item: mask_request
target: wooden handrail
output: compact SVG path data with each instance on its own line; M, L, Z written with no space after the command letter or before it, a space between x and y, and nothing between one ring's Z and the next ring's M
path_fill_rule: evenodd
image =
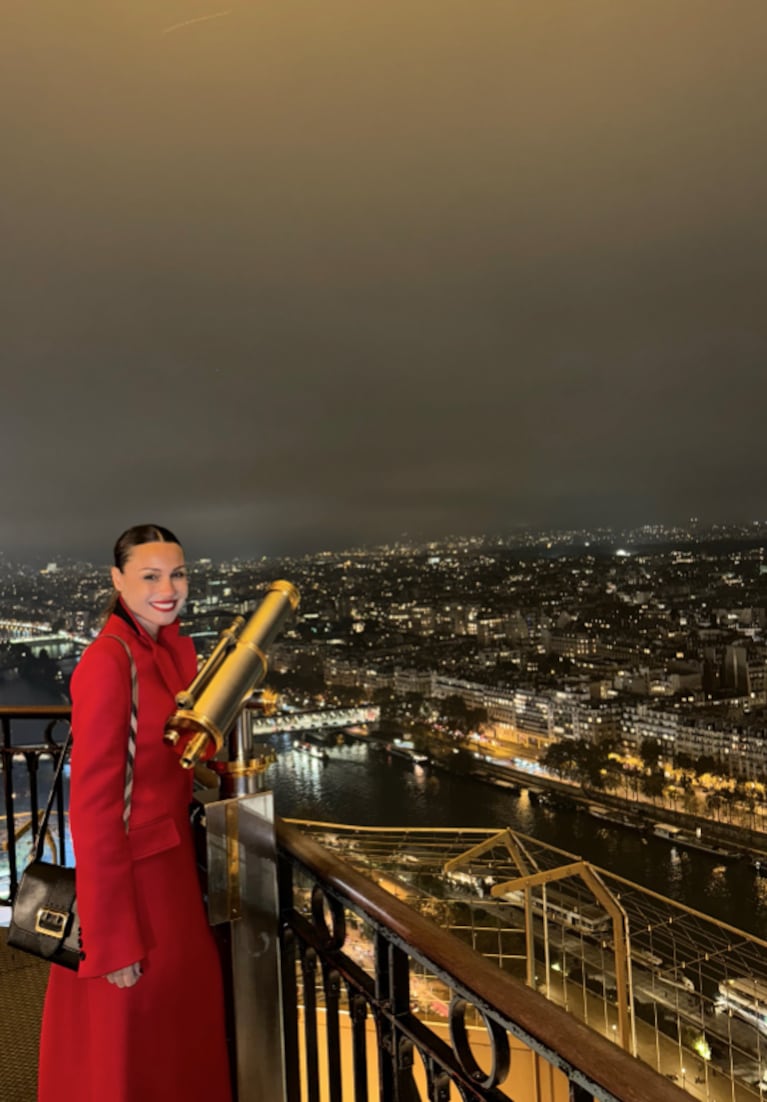
M292 825L277 818L276 829L278 847L307 870L319 883L346 900L378 926L387 929L396 941L406 943L408 954L429 966L454 988L469 993L472 1002L569 1075L575 1068L621 1102L683 1102L690 1099L686 1092L588 1027L480 955L469 946L378 886Z

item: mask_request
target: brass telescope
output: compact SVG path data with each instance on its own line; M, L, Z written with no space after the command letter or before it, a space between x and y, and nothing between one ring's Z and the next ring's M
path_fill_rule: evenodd
M272 583L264 599L248 620L238 616L222 634L211 655L190 686L176 696L177 711L166 721L164 739L180 756L180 764L187 769L214 756L222 747L224 739L235 723L244 704L266 675L268 664L265 651L280 631L288 617L297 609L300 599L298 590L286 580Z

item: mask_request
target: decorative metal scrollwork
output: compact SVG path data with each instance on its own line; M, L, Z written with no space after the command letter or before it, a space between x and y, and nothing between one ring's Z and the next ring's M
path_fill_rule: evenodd
M342 947L345 941L346 933L346 925L343 907L334 899L326 894L316 883L312 888L311 899L311 914L315 926L322 936L324 947L331 949L338 949ZM328 926L326 912L330 914L332 928Z
M465 1022L466 1009L471 1004L456 995L451 1000L449 1010L449 1025L451 1041L454 1052L464 1072L485 1091L496 1087L507 1078L510 1067L510 1047L506 1031L481 1010L476 1008L482 1019L490 1041L491 1055L491 1067L487 1073L480 1067L472 1053Z

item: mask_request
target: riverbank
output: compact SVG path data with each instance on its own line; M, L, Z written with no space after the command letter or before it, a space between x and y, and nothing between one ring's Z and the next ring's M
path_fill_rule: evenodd
M605 790L588 788L553 776L542 769L538 762L532 758L511 761L474 759L464 774L487 784L528 790L535 798L538 793L544 793L543 799L585 812L600 809L616 817L602 817L618 830L630 828L652 832L657 825L664 824L677 828L692 838L702 839L713 847L720 846L732 851L735 855L761 862L767 867L767 831L732 823L727 823L646 798L628 798ZM459 770L452 767L451 754L446 752L442 740L434 740L426 751L434 767L458 774ZM615 822L619 815L624 822Z

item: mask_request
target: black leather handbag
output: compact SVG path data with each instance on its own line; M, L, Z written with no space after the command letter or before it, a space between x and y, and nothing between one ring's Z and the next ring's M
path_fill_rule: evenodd
M24 871L13 905L7 938L8 945L36 956L46 961L77 971L81 958L81 937L75 886L75 869L44 861L43 854L48 822L63 765L71 745L71 730L60 752L47 803L41 820L33 859ZM131 718L128 738L123 817L127 832L131 804L138 708L138 685L134 660L126 643L119 636L108 636L118 640L125 649L130 660L131 680Z

